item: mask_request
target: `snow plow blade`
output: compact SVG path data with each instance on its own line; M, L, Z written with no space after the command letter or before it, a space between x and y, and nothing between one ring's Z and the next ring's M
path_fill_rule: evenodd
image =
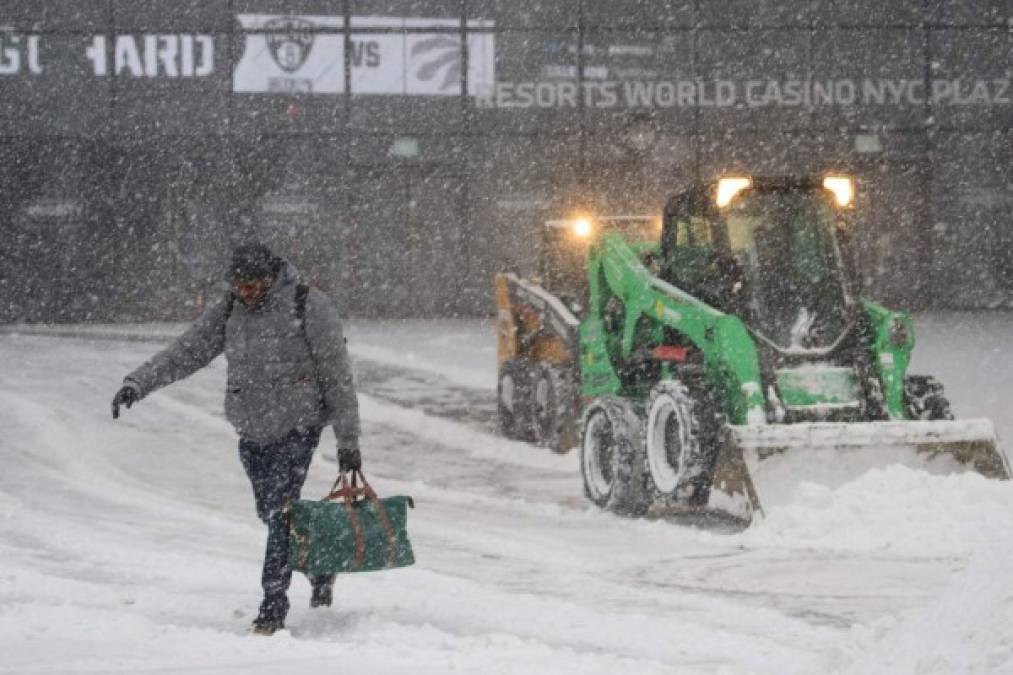
M728 426L716 460L708 506L747 523L767 505L775 504L790 495L796 483L808 481L835 487L854 479L873 468L897 464L924 469L932 473L976 472L990 479L1007 480L1011 478L1010 463L999 443L992 421L985 419L964 420L859 422L855 423L814 423Z

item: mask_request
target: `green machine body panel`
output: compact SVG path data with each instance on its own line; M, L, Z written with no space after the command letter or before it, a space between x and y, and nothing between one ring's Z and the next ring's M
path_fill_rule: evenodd
M904 408L904 381L910 361L915 342L913 323L909 313L892 311L868 300L863 300L863 306L870 325L870 342L871 358L882 385L885 403L889 416L894 419L906 419L907 415Z
M667 329L681 337L702 356L708 379L723 394L733 423L745 423L750 416L763 415L764 403L760 385L759 365L755 346L744 325L737 317L724 314L653 275L642 261L657 253L657 246L629 244L619 233L605 233L589 248L589 312L580 329L581 351L582 397L589 398L610 394L642 399L652 382L621 377L622 367L638 360L636 349L663 344Z

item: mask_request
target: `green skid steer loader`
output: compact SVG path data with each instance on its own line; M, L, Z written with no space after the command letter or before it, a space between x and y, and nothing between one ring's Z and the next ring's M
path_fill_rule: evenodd
M506 274L498 278L500 357L500 415L512 419L514 436L542 427L575 430L586 495L596 505L624 515L723 514L745 523L788 488L784 483L820 474L840 483L871 467L903 462L938 472L973 470L992 478L1009 479L1011 470L989 419L954 420L940 384L933 377L907 374L914 338L911 317L857 296L846 240L855 186L850 176L803 178L729 177L695 187L672 198L665 207L659 237L632 236L606 221L579 222L586 242L585 284L577 303L562 303L556 290ZM538 393L548 355L561 383L552 406L539 406ZM555 350L525 349L552 332L560 336ZM517 290L523 285L542 299L532 307ZM560 323L560 309L572 315Z

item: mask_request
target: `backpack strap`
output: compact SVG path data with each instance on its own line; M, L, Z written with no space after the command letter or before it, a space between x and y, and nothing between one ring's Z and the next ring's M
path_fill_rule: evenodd
M305 337L305 319L307 298L310 290L309 286L303 283L296 284L294 300L295 304L295 315L299 322L300 328Z
M227 323L231 316L236 298L235 292L230 289L226 291L225 298L225 306L224 323Z
M321 393L321 405L325 405L322 395L323 388L320 384L319 367L317 362L313 354L313 349L308 336L305 323L306 307L310 287L303 283L297 283L294 295L295 315L298 320L301 334L304 342L307 348L307 353L314 369L317 380L318 388Z

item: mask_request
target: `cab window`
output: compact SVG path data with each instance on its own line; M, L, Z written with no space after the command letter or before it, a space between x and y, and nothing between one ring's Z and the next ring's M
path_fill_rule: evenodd
M711 223L705 218L698 216L673 218L673 223L675 235L675 245L679 247L693 248L702 247L708 247L712 245Z

